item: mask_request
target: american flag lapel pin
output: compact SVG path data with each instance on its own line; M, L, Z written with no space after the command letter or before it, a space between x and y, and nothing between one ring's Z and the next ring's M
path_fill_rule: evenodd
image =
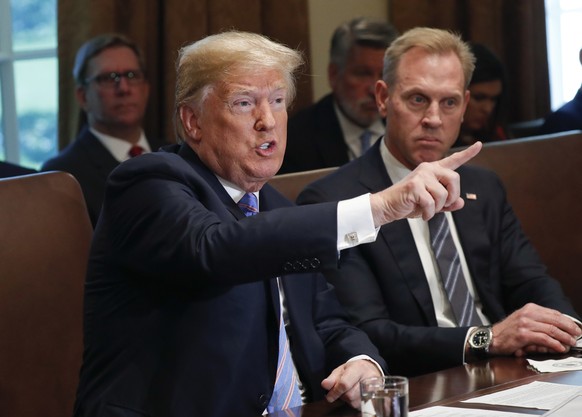
M466 193L466 199L471 200L477 200L477 194L473 193Z

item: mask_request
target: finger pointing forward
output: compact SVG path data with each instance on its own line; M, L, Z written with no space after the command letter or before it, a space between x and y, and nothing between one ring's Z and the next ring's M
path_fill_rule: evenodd
M456 152L443 159L438 162L442 167L447 168L452 170L456 170L456 169L470 160L478 154L482 148L482 143L479 141L472 145L462 151Z

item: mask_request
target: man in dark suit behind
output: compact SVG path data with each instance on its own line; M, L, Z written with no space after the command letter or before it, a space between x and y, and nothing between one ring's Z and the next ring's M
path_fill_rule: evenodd
M332 290L320 272L337 268L338 250L374 240L377 226L405 216L431 217L435 212L461 208L457 176L453 170L479 152L479 143L436 164L425 164L395 187L348 201L296 207L266 183L279 170L285 148L288 104L294 96L293 74L302 61L299 53L257 34L223 31L182 48L178 58L176 92L176 128L181 143L122 163L109 177L102 214L95 231L85 287L84 318L84 356L74 416L245 417L297 406L306 401L342 399L356 408L360 400L358 384L362 378L381 374L382 359L363 331L349 324ZM280 391L277 364L289 364L294 390L301 392L291 401L278 402ZM287 349L290 345L291 358L281 362Z
M309 170L342 165L362 153L362 134L367 142L364 147L371 145L383 132L384 126L375 104L374 93L375 82L382 77L383 54L386 48L397 35L396 29L384 21L360 17L344 23L336 29L331 40L330 59L328 66L328 79L332 92L311 106L300 111L289 120L287 148L280 173L285 173Z
M156 150L165 143L159 141L148 140L143 132L142 125L149 94L149 84L146 78L142 56L136 44L123 35L117 34L104 34L91 39L84 43L77 52L73 74L77 85L76 98L86 115L87 124L83 126L74 141L65 148L55 157L45 162L42 167L42 171L57 170L66 171L75 176L82 188L92 223L96 224L104 197L106 178L119 163L135 155Z
M38 172L32 169L13 164L8 162L0 161L0 178L4 178L11 177L35 173Z
M374 243L351 249L341 257L340 269L328 273L329 280L336 288L340 300L347 308L353 322L367 332L395 373L413 375L434 371L488 355L523 355L530 352L566 352L580 334L580 328L569 316L579 318L556 281L550 277L535 251L525 236L515 215L507 201L503 185L494 173L479 168L463 166L458 169L465 206L445 219L451 230L459 258L455 270L440 269L435 253L443 251L441 245L433 252L428 222L421 219L409 219L393 222L382 227ZM328 176L308 186L297 199L300 204L346 199L367 192L373 193L399 182L409 171L426 162L438 161L445 156L457 137L469 94L467 87L474 65L474 59L466 44L456 36L441 30L418 28L406 33L392 43L386 54L384 79L375 85L379 111L387 120L386 135L370 151ZM464 285L464 313L457 315L446 291L446 278L457 274L461 267L458 280ZM461 318L469 311L475 314L473 324L463 325Z
M550 134L558 132L562 132L572 130L582 130L582 88L579 89L573 99L569 101L553 112L547 115L542 126L537 134ZM579 61L582 66L582 48L579 51Z

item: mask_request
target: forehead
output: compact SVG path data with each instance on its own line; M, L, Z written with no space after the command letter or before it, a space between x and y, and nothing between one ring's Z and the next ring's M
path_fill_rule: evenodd
M490 81L486 81L474 83L469 86L469 90L473 93L477 93L494 96L501 94L503 86L501 80L492 80Z
M287 81L283 74L278 70L270 68L258 69L253 69L239 68L231 71L225 79L217 85L216 93L220 96L230 96L238 94L249 94L270 93L274 91L287 90Z
M424 91L449 91L461 94L465 91L464 74L460 60L456 54L452 51L443 53L432 53L420 48L416 47L406 52L402 57L397 69L397 73L398 85L404 89L420 89Z
M125 67L135 68L139 67L138 57L132 49L126 46L115 46L104 49L90 59L88 63L88 68L94 68L104 70L115 70L119 68L127 68Z
M386 50L382 48L378 48L370 46L354 44L350 49L348 53L348 62L356 64L364 60L370 61L381 65L383 63L383 59L385 51Z

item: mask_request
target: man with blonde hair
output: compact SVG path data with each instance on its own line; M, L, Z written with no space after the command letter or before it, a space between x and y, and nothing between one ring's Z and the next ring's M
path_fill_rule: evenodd
M340 268L327 272L329 281L335 286L340 300L347 309L353 323L366 331L394 372L411 376L454 366L490 355L523 355L533 352L567 352L582 332L572 317L578 317L556 281L550 277L522 229L508 202L501 182L493 172L464 165L458 169L462 194L466 199L465 207L453 213L436 214L432 219L410 218L382 226L376 242L349 249L340 260ZM456 35L444 30L416 27L396 39L386 51L383 79L376 83L376 100L380 113L388 119L385 136L371 151L327 177L308 186L298 199L301 204L347 199L366 192L374 193L399 184L411 172L424 164L443 160L457 137L469 97L468 85L474 68L474 58L467 44Z
M375 226L406 216L430 217L436 212L459 209L463 204L458 192L458 176L452 171L478 152L480 144L437 163L425 165L396 187L343 202L297 208L266 183L281 166L286 140L287 107L294 94L294 73L303 60L298 52L253 33L227 32L207 37L183 48L178 57L175 118L180 144L125 162L110 175L101 221L96 228L87 277L85 297L85 354L75 410L75 416L117 416L121 415L230 417L255 415L298 406L307 401L342 399L356 408L359 404L359 380L382 373L385 363L364 333L347 322L332 289L319 272L336 268L339 250L375 239Z

